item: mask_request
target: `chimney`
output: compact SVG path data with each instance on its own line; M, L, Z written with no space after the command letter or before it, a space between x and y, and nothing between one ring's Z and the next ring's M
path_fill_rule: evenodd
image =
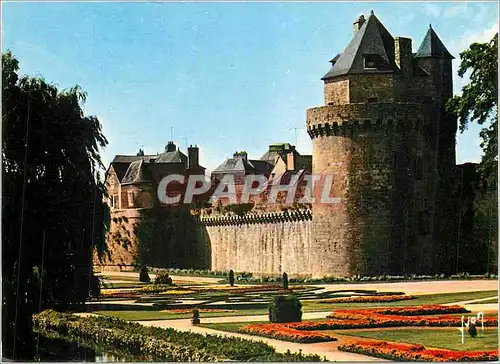
M395 37L394 41L395 49L395 61L400 69L402 74L408 77L411 76L412 68L412 40L409 38L399 37Z
M176 151L176 146L173 141L169 141L165 148L165 152L172 152Z
M245 151L241 151L243 152L236 152L233 154L233 158L240 158L245 162L247 162L248 156L247 157L247 152Z
M293 152L289 152L287 155L287 170L295 170L295 156Z
M199 167L199 148L195 145L193 148L192 144L188 149L188 168L191 169L195 169Z
M357 32L362 26L365 22L366 21L364 15L360 15L358 19L353 23L354 29L354 34L358 33Z

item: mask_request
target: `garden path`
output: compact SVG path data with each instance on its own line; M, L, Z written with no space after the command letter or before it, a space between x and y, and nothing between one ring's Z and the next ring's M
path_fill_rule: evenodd
M182 282L187 281L185 282L212 283L217 283L224 278L216 277L203 277L195 276L173 275L169 275L175 282ZM104 271L99 273L98 275L106 276L108 275L114 278L120 277L127 278L132 278L137 279L138 275L138 272L122 272L112 271L108 272ZM149 276L150 276L151 280L155 280L156 274L152 272L148 272Z
M460 305L475 304L479 303L483 301L487 301L493 299L498 298L498 296L491 296L489 297L476 299L464 301L456 302L452 304L455 305ZM444 304L447 305L453 305L451 304Z
M382 292L404 292L408 295L417 295L443 293L448 293L472 291L498 290L498 280L445 280L439 281L401 282L389 282L357 283L343 284L345 283L331 284L312 284L312 286L324 288L327 291L331 291L343 289L376 290Z
M237 337L249 340L258 341L262 341L274 347L277 352L284 353L288 350L292 352L297 352L301 349L303 354L316 354L326 358L330 361L365 362L370 361L388 361L382 359L358 354L338 351L337 346L343 341L328 342L308 344L288 342L279 340L237 333L228 332L211 329L192 325L190 319L180 319L176 320L139 321L136 322L146 326L167 327L182 331L189 331L197 333L218 335L232 337ZM202 322L209 322L208 318L204 318ZM223 322L219 320L215 322Z

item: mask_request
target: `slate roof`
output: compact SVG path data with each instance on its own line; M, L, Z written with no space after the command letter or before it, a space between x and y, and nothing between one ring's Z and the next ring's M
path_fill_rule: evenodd
M185 154L178 150L176 150L154 155L116 155L111 164L115 172L120 183L125 184L129 183L150 182L153 176L163 173L162 170L166 168L168 164L173 164L182 163L187 169L188 163L188 158ZM200 169L204 169L201 165Z
M155 163L187 163L188 157L180 151L176 150L177 151L165 152L157 156Z
M151 177L143 160L138 160L131 162L124 176L121 181L122 184L132 183L147 182L151 182Z
M368 19L356 33L351 41L340 56L331 60L333 64L331 70L321 80L325 80L344 75L351 74L374 73L384 73L393 72L397 70L394 53L394 39L391 35L375 15L371 14ZM376 62L376 67L365 69L365 60L366 56L373 56Z
M430 26L414 58L425 58L429 57L451 59L455 59L449 52L439 38L431 26Z
M245 161L243 158L238 157L234 158L229 158L215 169L212 173L226 173L230 172L234 173L239 172L245 173L256 172L265 173L269 173L274 166L267 161L263 160L249 160Z
M120 163L130 163L134 161L141 160L146 161L144 162L149 162L150 159L158 157L158 155L146 155L142 156L128 155L116 155L111 164Z

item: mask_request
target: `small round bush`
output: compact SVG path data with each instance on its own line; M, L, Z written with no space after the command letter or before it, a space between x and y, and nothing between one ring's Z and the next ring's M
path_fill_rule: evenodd
M468 332L471 337L474 338L477 336L477 329L475 324L473 323L472 322L469 326Z
M151 280L146 266L142 266L141 271L140 269L139 280L141 282L149 283Z
M161 270L156 273L155 284L168 285L172 285L173 283L172 278L171 278L166 270Z

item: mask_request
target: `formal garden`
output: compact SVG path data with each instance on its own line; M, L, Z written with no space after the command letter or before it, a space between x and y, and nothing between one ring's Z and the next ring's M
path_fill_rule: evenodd
M343 283L324 287L290 281L286 275L271 281L240 283L233 272L206 280L200 276L176 275L170 276L167 271L148 272L143 269L142 273L121 274L110 272L101 275L101 295L85 304L85 312L62 313L48 310L34 316L34 329L43 336L77 342L82 345L96 348L122 360L165 361L313 361L332 360L313 351L309 346L322 343L329 353L341 352L359 354L366 358L378 358L402 361L489 361L498 359L498 313L496 309L484 310L484 306L498 305L498 290L493 290L430 294L409 295L404 292L382 292L375 289L343 289ZM480 312L472 308L475 304L461 305L456 302L469 302L483 304ZM300 346L301 350L281 350L291 344ZM273 347L279 341L280 351Z

